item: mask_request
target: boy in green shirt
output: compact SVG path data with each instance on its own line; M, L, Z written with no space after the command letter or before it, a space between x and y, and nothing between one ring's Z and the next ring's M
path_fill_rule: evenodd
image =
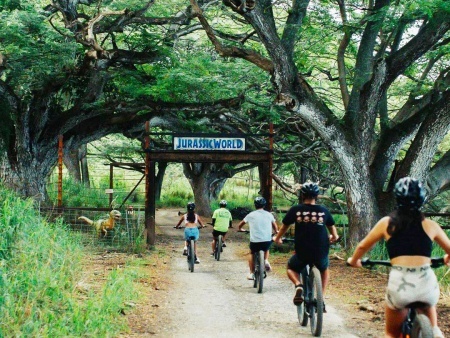
M217 237L222 234L223 240L223 247L226 247L225 239L228 229L232 227L232 216L229 210L226 208L227 204L227 200L221 200L219 204L220 208L215 210L212 217L213 232L212 233L213 237L212 246L212 254L214 257L214 251L216 243Z

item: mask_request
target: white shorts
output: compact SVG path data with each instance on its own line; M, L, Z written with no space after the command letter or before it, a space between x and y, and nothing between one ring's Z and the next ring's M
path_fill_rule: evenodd
M420 302L428 304L432 306L436 305L438 301L440 292L439 289L439 285L435 273L429 265L414 267L392 266L389 276L388 285L386 289L386 302L388 307L394 310L400 310L405 308L410 304L416 302Z

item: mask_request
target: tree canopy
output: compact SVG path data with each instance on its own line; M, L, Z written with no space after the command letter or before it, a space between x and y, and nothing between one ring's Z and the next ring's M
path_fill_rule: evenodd
M1 144L4 148L16 182L26 195L45 194L44 179L55 162L57 135L64 135L66 149L73 149L110 133L123 133L130 136L142 128L143 122L157 116L175 118L193 126L201 119L257 128L271 120L280 132L279 147L284 153L301 154L302 161L318 157L312 149L329 152L341 171L351 225L352 240L358 240L378 218L392 207L391 189L397 178L412 175L426 182L430 195L434 196L449 188L450 177L448 148L443 141L450 129L449 96L449 52L450 6L447 0L399 0L269 1L265 0L181 1L99 1L90 0L20 1L0 1L0 113L4 119Z

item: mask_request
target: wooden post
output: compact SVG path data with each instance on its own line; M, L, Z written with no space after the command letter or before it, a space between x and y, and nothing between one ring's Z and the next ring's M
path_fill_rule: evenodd
M156 211L155 202L155 194L154 190L155 184L155 162L151 160L150 153L146 151L145 172L146 181L145 182L145 229L144 234L146 238L147 247L151 246L155 244L156 237L155 224L155 215ZM149 132L150 129L149 124L149 120L145 124L146 135L144 145L145 143L145 150L149 149L150 145L150 141Z
M112 208L113 208L112 204L113 200L113 193L114 189L113 180L113 166L114 165L110 164L110 175L109 186L110 190L109 197L109 207Z
M63 135L59 135L58 140L58 190L57 205L59 208L62 207L62 189L63 169Z

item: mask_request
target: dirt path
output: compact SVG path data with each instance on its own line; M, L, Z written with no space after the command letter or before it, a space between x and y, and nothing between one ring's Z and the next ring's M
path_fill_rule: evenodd
M173 228L178 218L174 210L162 210L157 216L161 238L165 238L165 243L158 243L167 247L170 254L165 260L165 269L161 272L169 282L163 286L157 287L158 292L153 292L152 303L158 304L141 310L140 318L134 318L149 325L135 325L130 337L143 337L153 335L164 337L248 337L264 336L273 337L311 336L309 327L300 327L297 321L296 310L292 303L293 287L287 279L270 274L265 281L263 294L258 294L250 281L246 280L247 270L246 256L242 254L248 240L247 236L230 231L229 241L219 262L215 261L210 255L211 226L201 230L199 245L199 256L201 264L196 265L194 273L189 272L185 257L181 255L183 230L177 230ZM334 304L327 302L327 312L324 316L324 325L322 337L357 337L348 331ZM130 323L136 322L133 318Z
M182 256L183 230L172 229L178 220L177 210L166 209L157 211L157 243L154 250L143 257L142 276L139 280L142 298L124 313L131 330L121 337L236 337L312 337L309 328L300 327L297 321L295 308L292 303L293 287L285 276L285 258L273 255L271 261L274 270L265 281L263 294L258 294L246 277L248 270L246 260L248 236L230 230L228 245L224 250L219 263L210 256L211 226L201 230L199 245L199 257L202 263L195 266L195 273L188 272L186 257ZM328 313L324 314L324 325L322 337L382 337L384 322L384 291L387 281L386 276L373 273L364 269L351 269L345 266L344 260L331 260L331 281L325 299ZM91 261L90 269L96 269L95 278L102 279L103 273L99 273L106 265L117 266L125 263L130 257L124 254L112 253ZM442 296L438 307L440 326L446 335L450 335L450 316L449 297ZM92 262L100 264L104 267L95 267Z

